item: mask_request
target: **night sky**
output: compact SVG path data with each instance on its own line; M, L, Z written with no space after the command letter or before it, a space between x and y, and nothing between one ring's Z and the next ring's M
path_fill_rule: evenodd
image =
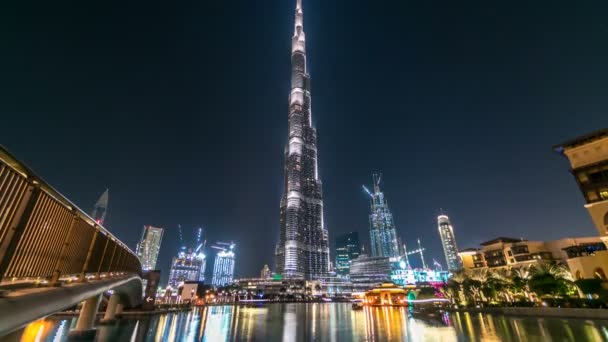
M312 79L313 119L319 133L320 171L324 186L326 223L331 241L339 233L356 230L367 240L369 203L360 186L371 183L372 170L382 170L383 186L399 232L411 246L419 236L432 257L445 264L435 221L440 207L452 218L459 248L472 247L497 236L549 239L596 235L566 161L551 150L552 145L608 125L608 6L606 2L526 1L423 1L303 0L309 69ZM195 225L203 225L209 241L224 240L237 242L236 277L257 276L264 263L271 265L278 233L279 202L282 191L283 150L287 137L290 48L295 0L166 2L89 1L22 3L0 11L0 142L84 210L90 211L98 196L109 186L110 202L107 225L114 234L134 248L145 223L167 228L158 262L166 278L171 258L178 249L177 223L182 224L186 237L192 239Z

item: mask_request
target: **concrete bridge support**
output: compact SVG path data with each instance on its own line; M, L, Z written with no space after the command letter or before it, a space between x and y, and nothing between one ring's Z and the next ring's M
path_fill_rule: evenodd
M101 294L100 294L85 300L81 310L77 321L76 328L69 333L70 338L73 339L87 338L88 339L94 337L96 332L94 329L94 325L96 317L98 311L102 296Z
M100 323L114 323L116 320L116 315L118 312L118 308L120 304L120 297L118 294L114 293L110 296L106 309L104 316Z

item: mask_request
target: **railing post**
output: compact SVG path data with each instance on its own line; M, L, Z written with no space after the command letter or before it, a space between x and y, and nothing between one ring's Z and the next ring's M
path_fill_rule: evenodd
M103 265L104 260L105 262L105 257L107 249L107 247L110 241L110 239L111 238L107 237L106 242L99 265L96 275L96 279L100 279L100 272Z
M34 183L30 183L23 197L15 215L11 223L10 228L6 234L4 239L0 242L0 282L3 279L14 253L26 227L28 221L40 194L40 189L38 185Z
M49 284L52 286L56 286L60 285L59 283L59 279L61 275L61 271L59 268L64 257L68 247L70 243L70 239L72 231L77 221L78 217L75 213L71 221L70 226L67 233L65 238L55 265L53 274Z
M92 255L93 250L97 236L99 232L99 230L96 225L95 227L95 231L89 247L88 249L87 256L80 275L79 281L83 282L84 281L86 280L86 274L89 262Z

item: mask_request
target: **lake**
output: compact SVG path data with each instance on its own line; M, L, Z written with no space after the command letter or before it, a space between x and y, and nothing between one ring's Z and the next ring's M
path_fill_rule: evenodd
M608 321L501 316L477 313L447 313L432 319L413 318L404 307L367 307L363 310L353 311L349 303L296 303L292 304L270 304L260 307L214 306L176 313L154 316L144 319L123 319L113 325L99 326L97 336L98 341L316 341L603 341L608 341ZM36 336L38 341L64 341L70 328L74 326L76 319L49 319L29 327L26 332L31 336Z

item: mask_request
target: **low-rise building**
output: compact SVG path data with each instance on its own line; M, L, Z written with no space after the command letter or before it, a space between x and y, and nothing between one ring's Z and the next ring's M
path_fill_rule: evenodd
M518 267L535 264L541 262L549 262L553 261L568 264L568 260L582 256L580 255L576 256L576 250L602 251L607 249L606 248L599 236L596 237L567 238L549 241L532 241L521 239L501 237L482 243L480 248L470 248L462 250L458 253L461 259L465 270L484 268Z
M355 291L364 291L390 280L392 268L391 262L389 257L375 257L362 254L360 256L352 260L350 267L350 280Z
M558 145L554 146L554 150L567 158L571 166L570 170L586 202L585 206L603 242L608 246L608 127L574 139ZM606 283L607 279L605 273L608 269L608 253L604 250L598 250L593 247L585 247L581 248L571 248L567 250L569 254L568 265L575 278L580 279L599 278Z

